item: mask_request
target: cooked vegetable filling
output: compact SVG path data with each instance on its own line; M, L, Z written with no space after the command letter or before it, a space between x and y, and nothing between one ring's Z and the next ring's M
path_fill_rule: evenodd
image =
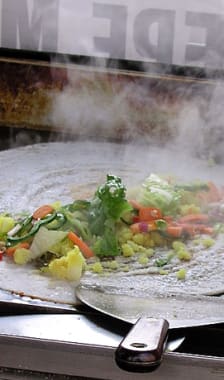
M93 197L87 200L75 200L71 204L61 205L59 201L51 205L42 205L30 215L13 217L9 214L0 215L1 258L14 261L16 265L25 265L30 262L37 266L42 273L61 279L76 281L80 278L84 270L91 271L99 275L103 275L116 271L126 272L138 268L151 267L156 275L167 275L171 270L176 271L176 279L186 281L188 274L184 264L191 261L195 253L194 248L198 246L202 249L210 249L215 242L216 237L224 231L224 192L211 182L204 183L178 183L175 178L164 178L152 173L142 184L129 193L119 177L112 175L108 175L104 184L98 187ZM180 263L179 269L175 269L176 263Z

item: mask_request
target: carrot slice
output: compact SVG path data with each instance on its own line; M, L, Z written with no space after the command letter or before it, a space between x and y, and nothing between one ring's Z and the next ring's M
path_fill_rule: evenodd
M16 249L21 248L29 249L30 245L28 242L22 242L14 246L10 247L7 248L6 251L5 250L7 256L9 257L13 257L14 253L15 253Z
M182 223L176 225L182 228L182 233L186 233L190 235L190 236L194 236L196 234L208 234L210 235L214 233L214 229L211 227L204 224L198 223Z
M50 205L44 205L35 210L32 216L33 216L33 218L37 220L37 219L41 219L43 218L47 215L52 213L53 211L54 213L54 208Z
M89 258L94 256L94 253L88 245L73 232L71 230L68 234L68 238L76 245L79 247L85 258Z
M208 222L209 218L207 214L188 214L178 219L178 223L204 223Z
M139 209L139 220L142 221L150 221L163 218L162 217L162 214L160 210L160 209L153 207L143 207Z
M181 237L181 236L183 232L183 228L182 226L178 226L168 225L166 229L166 232L171 236L176 238Z
M206 226L201 226L200 233L205 234L212 235L214 233L214 229L212 227Z

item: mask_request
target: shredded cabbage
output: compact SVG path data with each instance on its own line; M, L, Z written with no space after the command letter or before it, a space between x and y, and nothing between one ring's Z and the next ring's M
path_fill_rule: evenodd
M30 249L31 253L30 260L33 260L37 258L42 256L45 253L54 245L58 243L64 239L67 235L67 232L54 230L49 230L43 226L42 226L36 234L31 245Z
M138 202L145 206L150 206L158 208L162 211L165 216L167 214L172 215L176 213L180 205L181 194L179 190L175 190L173 186L166 181L155 174L151 174L143 183L141 187L138 197Z

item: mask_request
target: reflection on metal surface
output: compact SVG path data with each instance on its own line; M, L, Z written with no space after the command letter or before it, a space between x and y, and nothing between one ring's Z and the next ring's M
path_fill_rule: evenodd
M23 337L35 339L40 339L83 344L109 346L116 347L119 343L122 337L100 326L100 321L98 323L92 321L86 317L81 315L53 315L39 315L21 316L1 317L0 322L0 335L8 335L16 337Z
M36 316L5 317L0 319L0 347L4 354L0 356L0 367L5 369L11 368L8 373L0 372L0 378L7 379L36 379L48 378L63 379L63 375L70 376L80 376L86 378L120 380L136 380L149 379L149 374L138 375L120 371L114 361L114 351L121 339L130 329L129 325L104 316L94 315L87 318L82 316ZM223 357L220 353L224 351L221 341L222 331L214 329L194 328L196 329L171 330L170 335L173 341L177 340L186 335L187 339L182 345L182 350L175 353L165 353L163 362L160 368L153 373L153 380L164 380L197 378L203 375L203 380L218 380L222 377L224 369ZM188 346L193 350L194 354L187 354L185 350ZM220 351L219 355L216 346L220 346ZM215 352L219 357L212 356ZM19 369L18 373L12 369ZM211 356L205 356L206 352ZM194 345L190 344L193 339Z
M168 320L171 328L175 328L195 326L223 323L224 319L224 301L216 297L183 295L180 294L170 295L153 294L145 299L143 295L137 297L132 294L122 294L122 290L117 291L113 289L112 291L108 288L103 290L98 287L80 285L76 290L77 297L83 302L94 309L101 312L127 322L134 323L141 317L164 318Z
M7 291L0 289L0 315L12 315L38 313L56 313L54 314L61 313L77 313L77 309L72 305L58 303L54 302L50 302L36 298L26 296L13 292ZM80 305L79 312L81 309ZM76 304L78 305L78 300Z

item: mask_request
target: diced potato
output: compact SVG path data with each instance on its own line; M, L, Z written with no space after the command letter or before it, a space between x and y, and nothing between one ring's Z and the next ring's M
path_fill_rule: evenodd
M206 248L208 248L212 247L215 243L214 239L207 237L209 238L206 238L201 241L203 246Z
M201 244L201 239L194 239L192 242L194 246L197 246Z
M0 216L0 232L1 234L5 234L9 232L15 225L15 222L13 218L6 216Z
M155 245L152 239L151 238L150 234L145 233L144 236L144 240L143 245L147 248L153 248Z
M148 257L152 257L153 256L155 252L153 248L147 248L145 252L145 255Z
M186 249L186 245L182 242L178 241L174 241L172 244L172 248L173 248L175 252L178 252L179 250Z
M187 261L191 260L192 256L191 257L191 253L186 250L182 249L180 249L177 253L178 258L181 260Z
M91 267L91 270L94 272L99 274L103 272L103 267L101 263L99 262L94 263Z
M118 269L119 265L117 261L115 260L113 260L108 263L108 268L114 270Z
M141 255L140 256L138 260L139 264L143 265L143 266L148 264L149 260L147 256L143 254Z
M123 244L122 245L122 252L123 256L128 257L132 256L134 255L134 251L132 246L131 246L127 243Z
M126 227L121 228L121 229L118 233L118 240L121 244L124 243L125 243L132 238L133 235L131 230L129 229L131 228L129 228L125 226Z
M138 233L132 236L134 237L132 238L135 243L137 244L144 245L145 240L144 235L143 233Z
M82 254L77 246L75 246L74 249L70 250L67 254L66 256L63 256L59 258L52 260L48 266L49 270L49 272L52 276L57 278L60 279L65 279L71 281L78 281L81 277L83 271L85 267L85 260Z
M165 245L166 245L166 239L159 234L161 233L159 233L155 231L156 232L151 232L151 238L153 241L156 247L157 246L161 247Z
M142 253L146 251L146 248L139 244L137 244L133 241L131 240L127 242L132 248L135 253Z
M13 258L15 263L20 265L24 265L24 264L28 263L29 260L30 262L31 252L29 249L23 248L17 248L14 253Z
M176 272L176 276L178 280L184 280L186 277L186 269L182 268L180 270Z

